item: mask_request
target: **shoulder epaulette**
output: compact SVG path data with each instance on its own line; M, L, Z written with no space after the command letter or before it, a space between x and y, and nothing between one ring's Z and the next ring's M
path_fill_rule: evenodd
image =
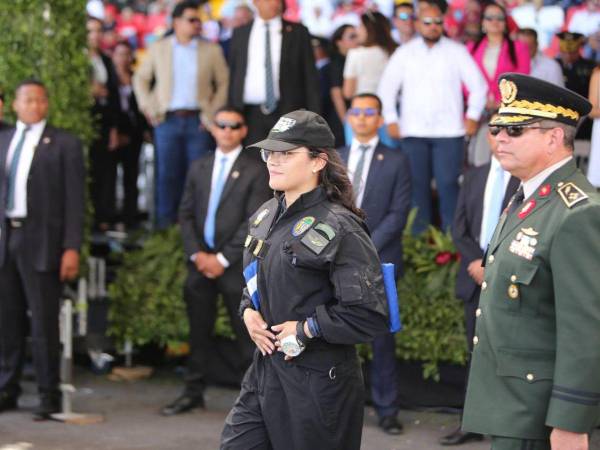
M572 208L576 204L588 198L588 195L584 192L572 182L568 182L559 187L557 190L560 196L568 208Z

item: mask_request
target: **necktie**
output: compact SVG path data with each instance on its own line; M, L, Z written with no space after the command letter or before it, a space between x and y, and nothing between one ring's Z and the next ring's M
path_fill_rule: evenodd
M501 213L502 203L505 191L504 182L504 172L501 166L497 165L495 172L495 180L492 189L487 212L487 216L484 221L485 227L483 239L481 242L481 248L486 249L491 239L499 219Z
M227 158L228 157L222 156L220 160L220 166L218 172L216 181L213 186L210 193L208 208L207 214L204 227L204 237L205 241L210 248L214 248L215 246L214 240L215 236L215 232L216 214L225 182L225 177L224 177Z
M507 214L509 216L523 203L524 197L524 193L523 186L521 185L514 195L509 207Z
M269 22L265 22L265 91L266 95L265 102L263 106L265 113L270 114L274 112L277 106L275 95L271 55L271 44L269 26Z
M360 144L358 148L360 152L360 156L356 167L353 176L352 183L354 191L355 197L356 199L361 188L362 181L362 175L364 167L366 151L371 147L368 145Z
M8 181L7 202L6 207L7 211L11 211L14 207L15 186L18 167L21 154L23 149L27 133L30 129L29 125L23 129L23 130L20 138L14 150L12 158L9 169L8 177Z

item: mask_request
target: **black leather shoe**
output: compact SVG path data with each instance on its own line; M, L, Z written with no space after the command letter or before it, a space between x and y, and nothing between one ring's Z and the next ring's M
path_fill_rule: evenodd
M9 394L5 392L0 392L0 412L2 412L16 409L18 408L17 403L17 397Z
M401 422L397 418L395 415L382 417L379 421L379 425L382 430L387 434L392 435L398 435L403 433L403 426Z
M485 438L482 434L467 432L463 432L460 427L453 432L448 435L443 437L439 439L439 444L443 446L448 446L461 445L468 442L475 441L481 441Z
M161 413L164 416L171 416L190 411L198 408L205 409L205 403L203 395L197 396L192 396L184 394L178 398L172 403L162 408Z
M55 414L61 412L61 394L40 394L40 404L35 410L33 414L35 420L45 420L50 419L52 414Z

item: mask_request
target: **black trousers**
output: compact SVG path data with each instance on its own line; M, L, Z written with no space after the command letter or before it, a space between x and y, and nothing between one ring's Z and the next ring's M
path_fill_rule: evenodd
M293 362L285 362L280 352L264 357L257 349L254 360L243 379L241 391L225 421L225 425L221 437L221 450L359 450L361 442L364 410L364 384L358 359L355 355L328 368L305 367ZM329 359L324 351L323 360Z
M8 248L5 263L0 269L0 392L4 392L12 396L17 396L21 393L19 383L25 356L25 341L27 330L27 309L31 314L31 322L32 352L39 392L53 394L58 392L59 378L59 354L60 350L59 333L59 305L62 288L58 272L40 272L35 270L32 261L28 260L24 231L20 229L10 229L6 225L2 231L7 232Z
M100 129L98 138L91 144L89 155L91 183L90 188L91 198L94 209L95 224L111 222L114 219L116 211L115 197L117 156L115 151L108 151L108 129Z
M223 275L216 279L209 279L197 271L191 262L188 266L188 275L184 287L184 299L186 303L190 330L190 354L188 358L188 372L186 376L186 394L193 396L202 394L206 386L205 379L206 369L210 354L214 350L212 338L217 310L217 297L221 294L228 311L232 326L237 338L239 361L239 367L245 369L250 365L255 347L249 336L245 326L238 314L238 310L244 283L240 264L235 264L226 269Z
M244 145L250 145L267 138L268 133L278 120L282 113L278 107L273 113L266 115L261 111L261 107L256 105L245 105L244 110L245 118L248 129L247 135L244 141ZM248 149L247 151L257 158L261 158L257 149Z
M138 194L139 194L137 184L139 172L139 161L142 145L142 141L134 141L129 144L116 149L115 154L117 164L121 164L123 172L123 183L124 199L122 211L122 217L125 224L132 225L136 223L138 208L137 210Z

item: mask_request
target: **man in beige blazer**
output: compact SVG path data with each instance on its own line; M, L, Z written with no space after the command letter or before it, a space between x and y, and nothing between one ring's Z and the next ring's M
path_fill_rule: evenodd
M226 103L229 78L229 72L220 46L198 39L201 29L197 6L191 1L182 1L174 9L172 15L174 33L153 44L133 77L133 86L140 109L155 128L154 134L156 158L156 224L158 228L164 228L175 222L187 171L192 162L214 148L212 139L207 129L211 122L214 112Z

